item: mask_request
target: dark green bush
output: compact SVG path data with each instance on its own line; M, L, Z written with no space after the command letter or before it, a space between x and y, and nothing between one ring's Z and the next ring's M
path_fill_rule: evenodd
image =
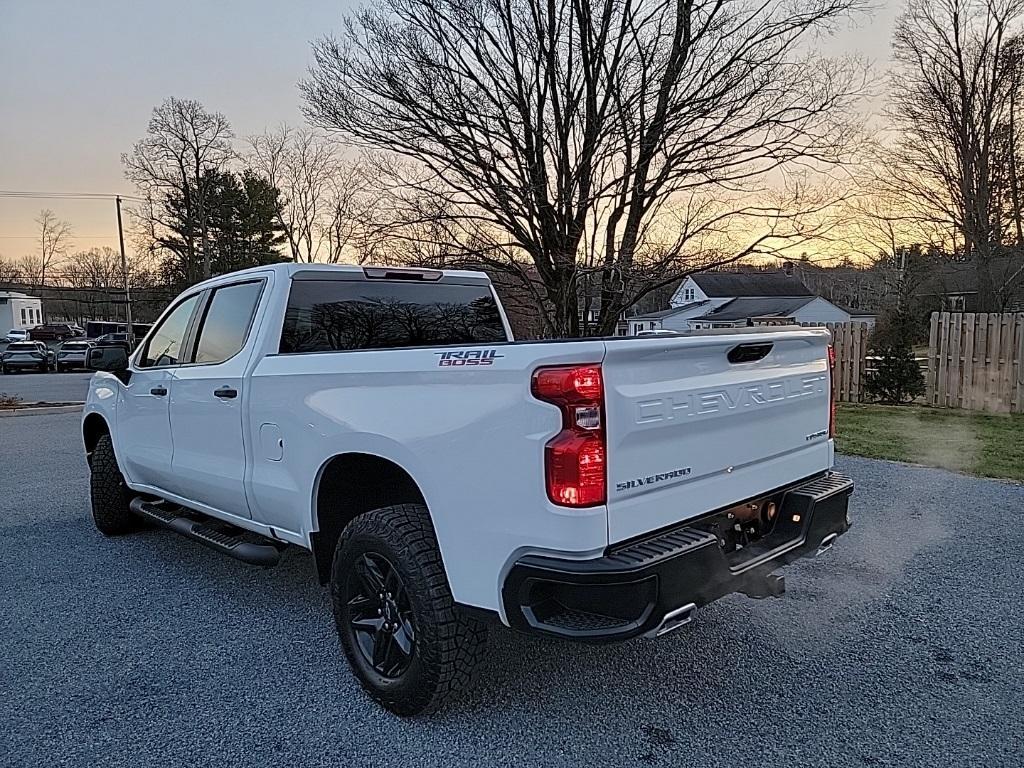
M874 371L867 373L865 389L869 397L879 402L889 404L902 404L910 402L925 392L924 378L915 359L913 344L919 332L915 319L908 313L895 312L882 318L872 335L869 345L877 358Z

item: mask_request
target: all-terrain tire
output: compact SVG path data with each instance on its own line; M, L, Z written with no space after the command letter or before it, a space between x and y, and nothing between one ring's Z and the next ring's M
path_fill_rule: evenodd
M110 435L101 435L91 455L90 468L92 516L97 529L106 536L114 536L134 532L142 527L140 519L130 511L129 504L134 494L126 485L117 463Z
M383 706L396 714L408 716L432 712L440 708L456 692L471 685L474 670L485 653L487 630L486 623L459 610L453 600L428 511L421 504L403 504L378 509L359 516L346 527L337 544L332 567L331 590L335 619L342 646L351 666L364 689ZM368 554L387 562L397 572L408 598L415 639L408 668L397 677L387 677L377 672L359 646L350 623L349 602L350 579L354 577L356 562Z

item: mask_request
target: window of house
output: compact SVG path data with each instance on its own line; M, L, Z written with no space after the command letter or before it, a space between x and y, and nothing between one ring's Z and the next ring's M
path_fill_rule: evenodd
M692 288L686 288L683 295L684 301L693 301L695 298L695 290Z
M23 308L21 308L21 320L22 324L27 322L26 315L26 310L23 306Z

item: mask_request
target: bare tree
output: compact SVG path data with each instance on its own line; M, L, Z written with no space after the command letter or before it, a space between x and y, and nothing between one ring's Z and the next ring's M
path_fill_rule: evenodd
M249 164L282 192L283 204L279 222L287 238L292 259L298 262L324 261L336 264L351 243L359 224L357 200L361 185L358 164L343 161L330 141L322 135L309 129L294 129L282 124L278 129L250 138Z
M0 284L19 282L22 276L21 271L17 264L6 260L0 255Z
M498 267L523 270L523 258L541 282L550 334L610 333L621 312L648 292L695 269L726 262L776 246L792 233L794 209L751 203L751 196L795 169L838 163L850 132L838 119L860 83L849 63L821 59L807 53L813 37L862 4L861 0L792 0L787 2L630 0L385 0L349 18L342 40L323 39L314 46L315 68L303 87L308 118L362 146L395 152L426 172L403 182L434 193L446 217L463 221L475 241L481 229L497 236L479 255ZM596 293L601 317L594 328L580 328L580 296Z
M65 256L72 233L71 225L66 221L58 219L52 210L44 209L35 220L39 227L38 262L38 285L45 285L47 273Z
M231 142L233 135L229 122L222 114L208 111L197 101L170 98L153 110L146 136L136 143L132 152L122 155L127 177L134 182L147 202L134 209L133 213L142 223L151 243L164 248L171 238L163 236L172 221L186 221L185 231L174 233L185 249L182 260L187 266L189 283L201 278L210 278L211 270L208 242L210 184L217 174L227 166L234 156ZM170 208L178 208L183 215L174 215Z
M999 208L1000 186L1009 176L1007 164L1015 165L1013 131L1017 85L1013 38L1024 15L1024 0L910 0L894 35L894 54L899 65L892 77L892 120L901 135L887 163L894 187L920 215L948 225L955 235L955 248L976 265L981 309L997 309L1000 280L993 274L994 260L999 256L1003 239Z

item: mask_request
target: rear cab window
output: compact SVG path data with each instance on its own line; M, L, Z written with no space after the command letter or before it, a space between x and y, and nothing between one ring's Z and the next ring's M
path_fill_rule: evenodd
M427 346L446 346L507 342L508 337L497 302L489 285L407 280L369 280L295 279L292 283L282 330L279 352L283 354L314 352L367 350Z

